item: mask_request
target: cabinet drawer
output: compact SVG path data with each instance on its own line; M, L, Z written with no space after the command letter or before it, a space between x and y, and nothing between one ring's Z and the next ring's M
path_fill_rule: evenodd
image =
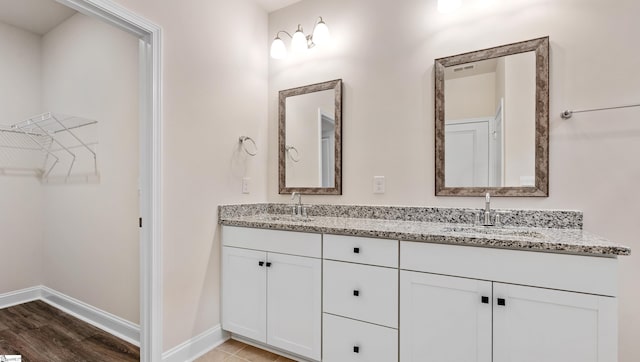
M537 252L465 246L401 241L400 246L401 269L406 270L487 280L516 284L610 296L617 296L617 260L612 258Z
M397 330L327 314L323 314L323 362L344 362L357 361L361 362L365 361L370 362L393 362L398 360L398 334Z
M399 242L395 240L382 239L359 237L325 234L323 240L323 246L324 258L328 259L391 267L398 267L398 256Z
M395 328L398 326L398 270L394 269L324 260L323 283L323 290L324 312L338 315Z
M321 234L287 231L248 228L242 227L222 226L222 242L224 246L228 246L294 255L321 258L322 248Z

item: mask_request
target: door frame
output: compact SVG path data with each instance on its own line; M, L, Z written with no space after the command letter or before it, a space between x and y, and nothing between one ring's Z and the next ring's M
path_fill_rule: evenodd
M139 40L139 143L139 198L140 216L143 223L140 232L140 362L162 361L162 194L162 105L161 28L153 23L111 0L54 0L88 16L94 17L136 36Z

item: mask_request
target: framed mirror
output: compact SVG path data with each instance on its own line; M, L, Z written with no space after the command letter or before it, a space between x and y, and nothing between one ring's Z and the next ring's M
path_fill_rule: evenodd
M342 194L341 156L342 100L342 79L325 82L279 91L279 194L285 194L295 192L303 194L330 195L337 195Z
M435 59L435 170L436 180L435 195L440 196L483 196L488 192L493 196L527 196L548 197L549 176L549 38L545 37L458 55Z

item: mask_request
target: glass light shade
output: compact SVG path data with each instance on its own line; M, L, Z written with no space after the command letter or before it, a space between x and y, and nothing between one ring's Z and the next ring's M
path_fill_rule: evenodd
M283 59L286 57L287 53L285 45L283 41L278 37L276 37L272 43L271 45L270 54L272 58L277 59Z
M312 40L313 38L313 43L318 46L321 46L329 42L330 38L330 35L329 30L325 23L321 20L316 26L313 33Z
M438 0L438 11L442 13L450 13L456 10L461 7L462 3L462 0Z
M296 53L300 53L304 52L308 49L306 37L300 28L293 35L291 44L292 50L292 51Z

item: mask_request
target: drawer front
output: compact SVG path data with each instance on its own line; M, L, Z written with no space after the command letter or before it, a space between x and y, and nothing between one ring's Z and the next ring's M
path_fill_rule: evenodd
M617 296L617 259L611 258L550 253L440 244L402 241L400 246L401 258L401 269L415 271L495 281L506 283L532 286L610 296Z
M325 312L394 328L398 328L398 270L394 269L348 263L324 260L323 283L323 308Z
M327 259L391 267L398 267L399 241L395 240L370 238L347 236L325 234L323 238L323 246L324 258Z
M287 231L251 228L228 226L222 226L222 242L224 246L228 246L294 255L310 257L321 258L322 248L321 234Z
M352 361L365 362L398 362L398 334L397 330L327 314L323 314L323 362L348 362Z

